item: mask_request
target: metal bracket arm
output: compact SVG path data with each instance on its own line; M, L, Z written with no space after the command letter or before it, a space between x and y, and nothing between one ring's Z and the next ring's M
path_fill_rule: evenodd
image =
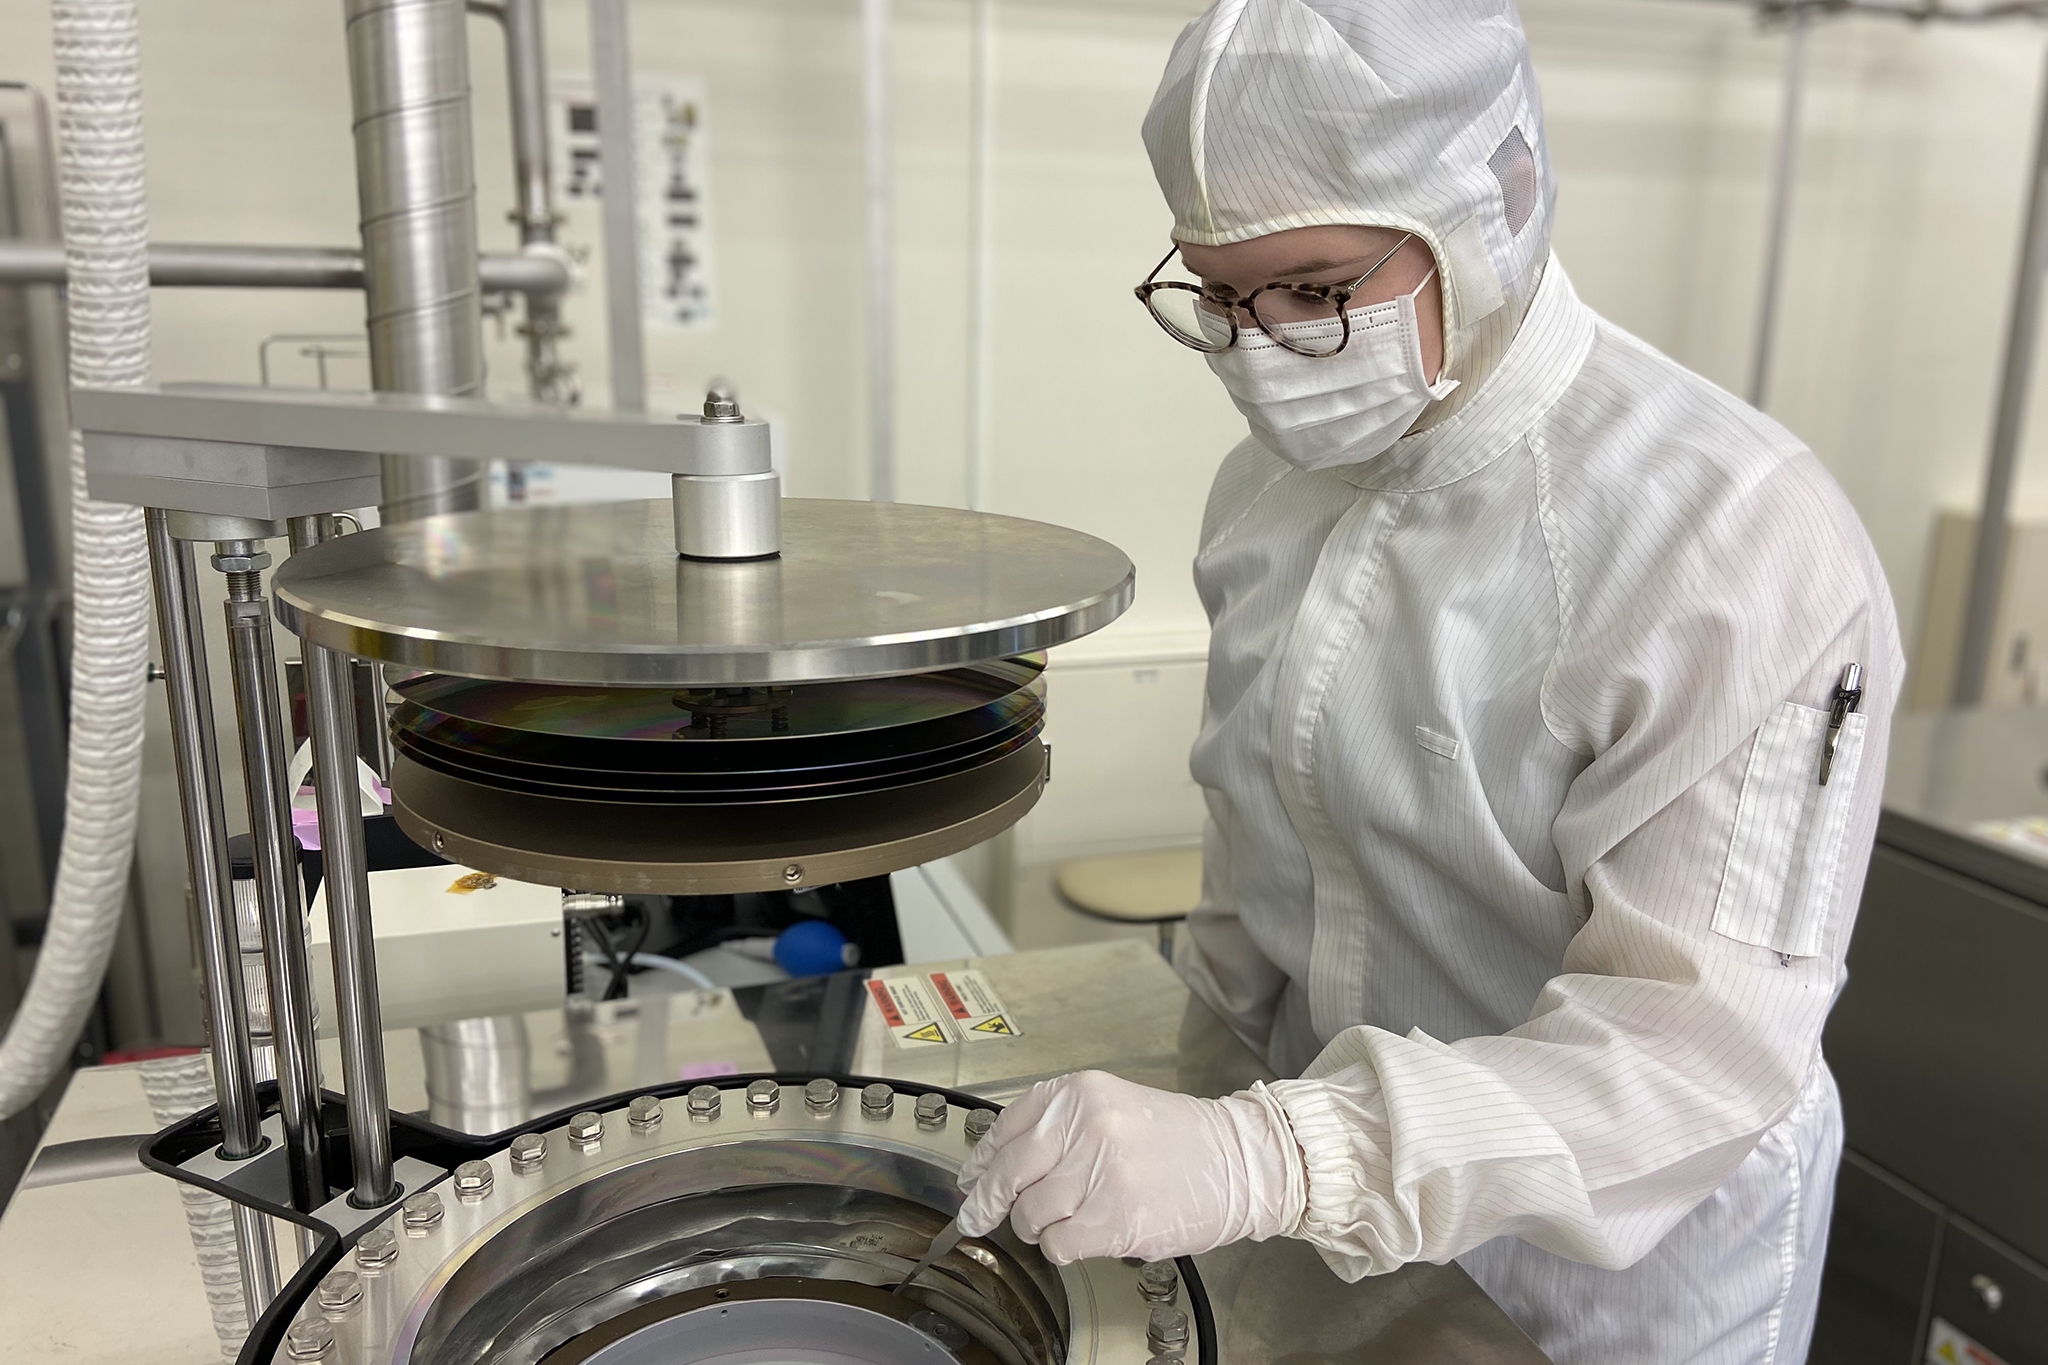
M722 392L717 415L658 418L636 414L507 404L433 395L285 390L235 386L73 390L72 417L83 434L89 490L97 498L195 513L280 519L365 506L376 501L376 457L445 458L605 466L665 472L678 477L677 553L711 559L761 557L779 552L779 479L772 466L768 424L739 416L736 402Z

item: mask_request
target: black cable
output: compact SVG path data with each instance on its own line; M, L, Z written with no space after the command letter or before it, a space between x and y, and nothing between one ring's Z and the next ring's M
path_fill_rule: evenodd
M614 998L611 993L612 988L620 979L621 965L615 948L608 933L601 922L601 916L591 915L583 917L583 925L594 938L612 973L603 999Z
M652 917L644 907L636 907L633 912L639 916L641 923L640 930L632 948L616 963L612 982L607 991L606 999L624 998L628 993L628 978L633 966L633 960L646 946L652 927Z

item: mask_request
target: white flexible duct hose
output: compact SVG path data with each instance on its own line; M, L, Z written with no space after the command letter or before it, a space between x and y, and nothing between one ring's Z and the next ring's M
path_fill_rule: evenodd
M139 509L87 498L81 441L74 430L70 445L75 604L66 822L47 927L31 982L0 1046L0 1118L26 1109L65 1065L96 998L122 915L138 816L151 590L146 544ZM133 0L53 0L63 223L67 251L70 378L73 385L140 385L147 380L149 309L137 3Z

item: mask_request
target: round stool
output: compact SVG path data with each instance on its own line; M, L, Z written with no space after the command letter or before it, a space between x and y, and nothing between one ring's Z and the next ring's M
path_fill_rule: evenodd
M1198 848L1087 857L1066 862L1055 873L1055 891L1063 903L1079 913L1104 922L1157 925L1161 955L1171 962L1174 925L1185 919L1200 900L1202 856Z

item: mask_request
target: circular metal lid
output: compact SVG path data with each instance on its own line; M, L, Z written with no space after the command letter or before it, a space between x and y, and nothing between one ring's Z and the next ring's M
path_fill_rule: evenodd
M370 659L474 677L545 682L644 685L726 685L833 680L912 673L1037 651L1086 635L1119 617L1132 600L1135 570L1120 550L1089 535L1037 522L946 508L846 501L784 500L784 553L775 559L740 562L681 561L673 552L672 510L668 501L516 508L445 515L339 538L290 557L273 577L277 616L290 630L315 643Z

